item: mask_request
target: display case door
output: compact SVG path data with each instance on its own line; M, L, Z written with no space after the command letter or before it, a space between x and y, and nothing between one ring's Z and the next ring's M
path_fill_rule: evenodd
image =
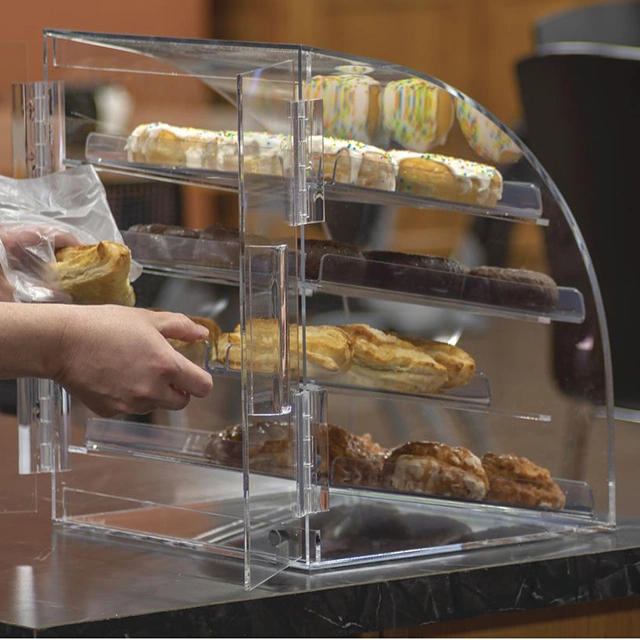
M290 271L295 272L295 228L289 222L292 208L290 164L286 159L293 138L291 108L296 89L296 62L292 60L238 76L239 183L241 248L240 307L242 364L244 493L245 513L245 584L252 589L300 558L294 523L300 513L298 487L297 432L291 404L292 371L298 370L297 359L289 356L298 353L296 332L289 329L297 320L297 309ZM279 442L277 456L262 461L255 455L264 441ZM285 150L285 161L281 160L281 149Z

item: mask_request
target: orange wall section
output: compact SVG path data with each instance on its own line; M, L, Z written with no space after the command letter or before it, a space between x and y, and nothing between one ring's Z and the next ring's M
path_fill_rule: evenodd
M24 1L2 0L2 19L0 23L0 43L26 43L28 47L27 77L21 80L34 81L42 79L43 29L51 28L148 35L202 38L210 37L212 27L211 18L211 2L207 0L28 0ZM1 74L4 64L0 69Z

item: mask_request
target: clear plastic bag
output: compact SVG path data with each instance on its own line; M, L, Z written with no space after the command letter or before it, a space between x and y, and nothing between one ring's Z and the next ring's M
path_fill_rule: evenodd
M70 302L70 297L65 293L57 276L55 250L60 247L77 244L90 245L105 241L124 242L109 207L104 188L93 166L84 165L39 178L19 180L0 176L0 281L3 276L13 291L13 300L25 302ZM134 281L141 273L140 266L132 262L130 280Z

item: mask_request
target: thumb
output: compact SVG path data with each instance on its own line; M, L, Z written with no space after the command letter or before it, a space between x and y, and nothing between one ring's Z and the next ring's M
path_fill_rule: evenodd
M154 314L159 322L156 322L156 326L163 337L181 340L185 342L190 342L205 339L209 337L209 332L207 328L194 322L186 316L178 313L161 312Z

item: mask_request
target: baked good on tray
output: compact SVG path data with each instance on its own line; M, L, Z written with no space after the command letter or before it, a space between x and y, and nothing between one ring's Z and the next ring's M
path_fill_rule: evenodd
M473 151L481 157L491 162L498 163L515 163L522 157L522 152L509 136L483 114L466 102L458 98L456 106L456 115L461 130Z
M207 328L209 332L209 336L205 339L188 342L171 338L166 338L170 345L180 353L199 366L204 367L207 363L207 348L206 343L209 342L209 360L216 360L217 356L217 343L221 330L215 320L206 317L189 315L189 318L194 322Z
M248 448L248 452L251 469L281 475L290 475L293 467L292 431L293 427L290 423L282 421L261 421L250 425L250 440ZM243 433L241 424L234 424L220 431L212 433L205 446L204 454L206 458L219 465L242 469L243 463Z
M238 229L216 223L201 229L194 229L175 225L157 224L137 224L130 227L127 231L139 234L146 234L173 238L166 242L160 238L140 244L139 248L144 260L167 264L194 264L202 266L237 269L239 266L240 238ZM247 236L248 242L261 240L254 236ZM130 244L137 247L138 243L129 237ZM212 241L204 243L196 243L197 240ZM186 240L181 243L179 239Z
M502 176L494 167L444 155L428 153L420 154L415 152L394 150L389 152L398 165L398 173L396 181L396 191L414 195L442 200L489 207L495 206L502 195Z
M415 346L422 349L438 363L446 368L447 376L443 388L449 388L462 387L469 383L475 374L476 368L474 359L465 351L459 347L438 341L422 338L410 338L404 338Z
M363 254L357 246L351 244L333 240L315 239L305 239L305 278L309 280L319 280L321 268L323 280L337 275L344 279L345 267L340 262L339 258L345 258L349 259L347 268L350 275L357 282L364 276L366 268ZM323 257L328 256L338 256L338 258L330 258L323 262Z
M375 144L380 134L381 115L380 110L380 83L369 76L362 74L344 74L331 76L321 75L315 76L302 88L305 99L323 99L323 121L325 134L337 138L357 140L369 144Z
M385 487L401 491L422 493L474 500L480 500L484 498L489 488L489 481L480 459L467 449L435 442L415 441L398 446L390 451L385 461L383 482Z
M319 462L318 473L321 478L328 476L329 484L340 484L375 487L381 487L381 482L384 457L386 450L373 440L369 434L355 435L336 425L330 424L319 424L317 437ZM324 447L324 442L328 442L328 452Z
M131 253L128 247L120 243L108 241L103 241L94 245L80 245L61 248L55 251L57 272L64 289L72 298L74 302L88 304L118 304L132 307L135 303L135 294L129 279L131 263Z
M338 373L346 369L351 365L353 354L352 343L347 333L336 326L306 326L306 340L307 374L312 376ZM250 325L247 339L251 350L246 357L251 359L251 364L254 371L262 373L277 373L280 365L279 333L277 321L270 319L253 319ZM240 369L242 363L240 325L232 332L221 334L218 340L217 352L218 360L232 369ZM289 339L291 358L290 366L293 371L298 371L301 366L300 357L302 350L302 327L294 324L289 327Z
M457 298L461 296L464 283L464 275L470 270L454 259L439 256L412 254L394 251L375 250L365 252L364 256L367 260L367 280L369 285L379 288L400 290L421 295L433 295Z
M559 296L558 286L551 277L545 274L532 270L485 266L481 266L470 270L465 280L463 292L463 298L474 302L544 311L552 310L556 306Z
M486 500L526 507L532 507L554 509L563 509L566 502L566 497L559 485L553 480L548 470L535 464L526 458L517 456L511 453L499 454L489 452L482 456L482 464L489 480L489 489L486 496Z
M408 78L387 83L382 92L382 129L388 137L405 149L422 153L426 152L445 143L455 118L454 111L453 98L448 92L425 80L417 78Z
M350 139L342 139L319 136L313 136L311 141L312 165L316 174L319 172L319 155L323 156L323 176L326 181L330 181L389 191L394 191L396 183L397 165L391 154L377 147Z
M340 327L350 336L353 347L353 361L350 369L341 375L341 381L358 386L378 388L409 393L436 393L442 389L447 380L447 369L439 363L422 349L390 333L362 324L351 324Z

